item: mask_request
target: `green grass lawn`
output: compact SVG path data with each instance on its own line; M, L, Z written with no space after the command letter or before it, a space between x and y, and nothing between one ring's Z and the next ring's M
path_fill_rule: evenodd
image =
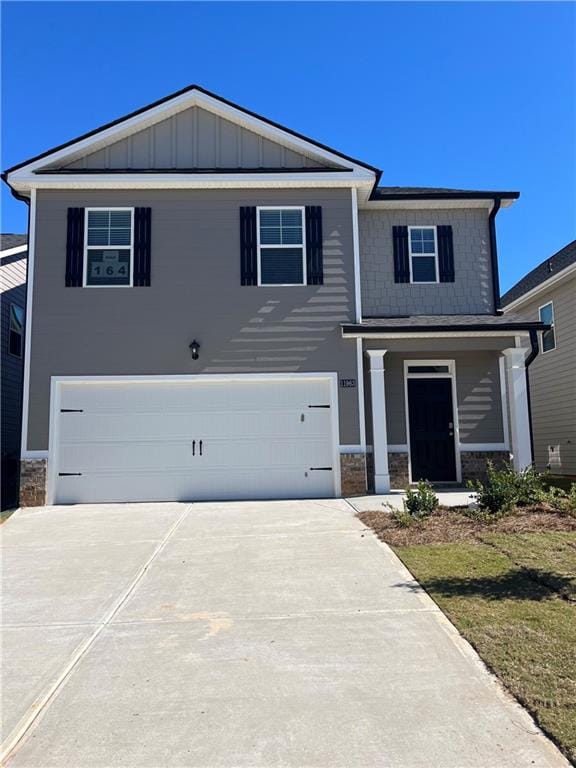
M484 660L572 761L576 760L576 533L568 531L506 533L489 531L476 533L472 539L464 541L393 546L395 552Z

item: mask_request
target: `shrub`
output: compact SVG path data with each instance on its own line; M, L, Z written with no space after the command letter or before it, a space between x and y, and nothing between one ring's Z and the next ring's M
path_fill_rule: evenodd
M468 486L477 492L477 503L480 511L494 515L502 514L510 511L514 505L516 496L514 484L510 482L510 478L506 472L496 470L491 462L487 462L487 476L484 482L478 480L474 481L469 481Z
M543 481L543 475L539 473L531 466L517 473L510 464L505 464L502 469L496 469L491 461L487 464L487 476L484 482L479 481L469 482L468 486L477 492L477 503L480 510L493 515L508 513L515 506L526 506L543 501L546 494Z
M542 498L544 491L543 475L537 472L532 465L517 473L510 464L506 464L505 468L503 472L510 477L510 481L515 490L515 503L519 506L527 506L538 503Z
M438 507L438 499L429 481L420 481L415 490L408 488L406 491L406 497L403 502L404 510L405 514L415 519L420 519L426 517L435 511Z
M560 488L551 485L547 490L542 492L541 500L557 512L574 516L576 516L576 483L573 483L568 492Z

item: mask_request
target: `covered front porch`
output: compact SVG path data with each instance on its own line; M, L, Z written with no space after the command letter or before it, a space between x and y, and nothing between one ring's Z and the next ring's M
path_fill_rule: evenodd
M441 487L464 487L468 481L482 477L490 460L497 464L510 460L519 471L532 464L532 452L526 363L532 361L538 324L496 316L447 316L400 318L373 318L352 326L344 326L343 335L361 339L364 365L367 485L370 492L380 494L405 487L423 478Z

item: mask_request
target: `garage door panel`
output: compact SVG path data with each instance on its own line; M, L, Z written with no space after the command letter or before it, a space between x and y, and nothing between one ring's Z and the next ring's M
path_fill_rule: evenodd
M178 440L200 439L207 436L229 435L232 427L235 433L255 438L270 434L271 429L291 437L298 437L302 435L324 435L330 426L331 416L330 410L300 409L273 411L267 409L236 412L224 411L187 414L160 413L146 414L140 412L125 414L98 413L87 407L81 413L65 412L60 415L60 439L62 444L116 440L120 434L124 440L151 440L155 441L171 438Z
M330 381L326 378L303 378L211 381L195 380L154 382L114 381L66 382L60 386L55 502L175 500L330 496L334 494L334 442Z

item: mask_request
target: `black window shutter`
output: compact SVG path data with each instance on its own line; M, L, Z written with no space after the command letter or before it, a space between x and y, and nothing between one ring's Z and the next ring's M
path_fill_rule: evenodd
M253 286L257 285L257 256L256 207L252 206L242 206L240 209L240 233L241 267L241 285Z
M133 277L133 285L136 287L145 287L150 286L151 282L151 208L147 207L136 207L134 210L134 254Z
M394 267L394 279L395 283L406 283L410 282L409 252L408 245L408 226L393 226L393 245Z
M455 278L454 265L453 240L452 227L449 225L439 225L437 229L438 258L439 266L439 282L454 282Z
M84 238L84 208L68 208L67 217L66 271L65 278L65 285L68 287L82 287L83 283Z
M323 276L323 245L322 222L322 206L306 206L306 244L307 266L307 284L312 285L322 285L324 281Z

